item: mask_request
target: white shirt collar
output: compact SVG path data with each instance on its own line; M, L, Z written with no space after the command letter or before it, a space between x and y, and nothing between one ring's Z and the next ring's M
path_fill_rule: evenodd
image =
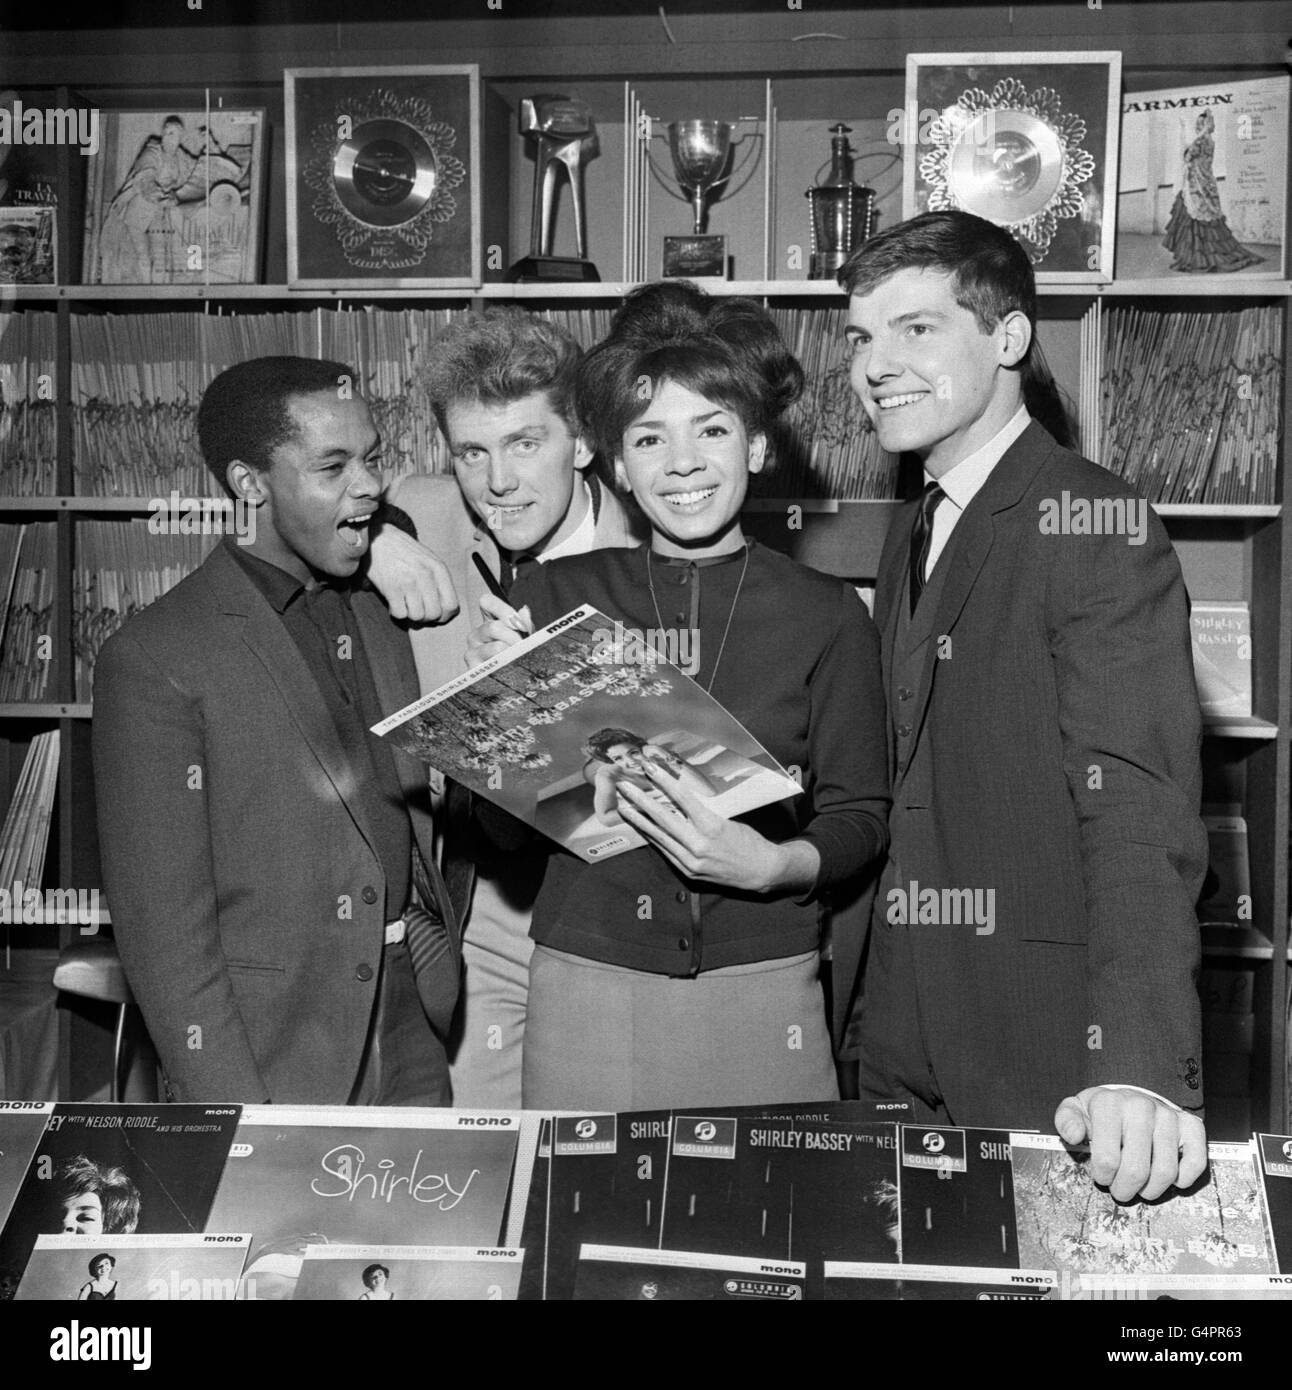
M947 499L962 513L985 484L991 473L1010 446L1020 437L1030 422L1030 417L1022 403L1015 414L995 435L976 451L956 464L939 479L935 480L925 473L925 482L938 481Z
M569 555L582 554L594 548L596 519L590 490L586 481L580 472L579 482L582 487L585 507L583 516L573 532L563 540L543 551L537 558L542 563Z

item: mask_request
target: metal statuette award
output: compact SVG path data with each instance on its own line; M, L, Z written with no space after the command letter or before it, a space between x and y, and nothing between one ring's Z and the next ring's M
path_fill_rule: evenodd
M599 142L589 106L580 99L557 95L537 95L521 100L520 131L536 142L536 158L531 225L531 252L510 268L508 279L513 282L599 282L599 273L587 256L587 230L583 171L586 164L599 153ZM577 254L574 258L553 255L555 209L560 166L566 169L571 190Z
M732 168L732 151L742 138L734 134L737 123L695 119L669 123L667 127L674 177L693 210L693 229L690 235L665 235L662 272L665 277L727 277L728 265L725 235L707 233L708 209L716 189L728 184L737 171ZM752 144L740 167L744 168L757 147Z
M851 129L840 122L831 127L831 166L828 178L807 191L811 209L811 251L809 279L832 279L853 250L868 240L874 234L875 196L873 189L856 184L853 178L853 152L847 139Z

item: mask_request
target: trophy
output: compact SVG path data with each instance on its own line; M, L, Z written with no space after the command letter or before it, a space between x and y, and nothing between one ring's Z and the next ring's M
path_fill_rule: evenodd
M728 183L737 171L730 168L733 148L742 138L733 134L736 123L695 119L669 123L667 131L675 178L693 209L694 226L691 235L668 235L664 236L663 273L665 277L727 277L726 237L720 234L707 234L707 211L713 190ZM740 167L744 168L755 148L752 144Z
M831 169L827 180L806 191L811 207L811 252L809 279L832 279L851 252L870 238L874 230L875 195L873 190L856 184L853 179L853 154L848 139L850 128L840 122L831 127Z
M600 152L595 125L587 103L577 98L555 95L535 95L521 100L520 131L534 139L537 147L531 222L531 253L512 266L507 277L512 282L556 281L577 282L597 282L600 278L595 266L587 259L586 216L583 175L584 165ZM552 254L558 172L561 165L567 171L573 207L577 256L561 257Z

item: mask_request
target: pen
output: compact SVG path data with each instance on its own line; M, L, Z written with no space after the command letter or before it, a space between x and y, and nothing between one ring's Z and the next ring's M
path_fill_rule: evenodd
M470 558L489 591L497 598L503 602L507 602L507 596L498 580L492 573L478 551L473 551Z

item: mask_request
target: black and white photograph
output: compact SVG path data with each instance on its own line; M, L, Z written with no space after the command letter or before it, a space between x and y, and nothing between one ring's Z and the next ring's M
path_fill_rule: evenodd
M860 1364L1094 1381L1116 1366L1234 1364L1274 1386L1288 1380L1280 1280L1292 1280L1292 497L1289 493L1292 33L1286 0L368 0L131 0L98 10L0 3L0 1300L14 1305L0 1372L20 1388L71 1361L329 1383L403 1375L396 1336L421 1301L887 1302ZM526 1375L522 1344L439 1324L400 1340L432 1378L449 1346L479 1374ZM978 1323L950 1303L1085 1303L1050 1326ZM203 1302L293 1302L251 1341ZM654 1371L665 1345L618 1338L608 1355ZM393 1303L379 1343L340 1306ZM895 1305L942 1302L938 1324Z

